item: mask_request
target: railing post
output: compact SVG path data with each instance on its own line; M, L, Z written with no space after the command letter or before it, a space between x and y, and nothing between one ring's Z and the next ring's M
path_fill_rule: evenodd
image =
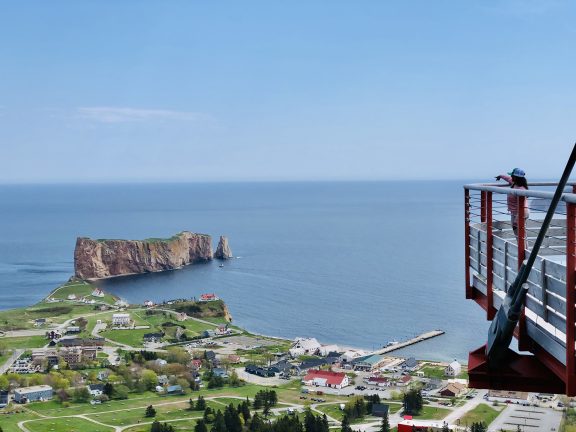
M487 287L487 319L492 320L495 315L495 310L493 306L493 226L492 203L493 205L492 196L492 192L486 192L485 197L485 206L486 214L485 212L486 228L486 257L487 281L486 279Z
M472 287L470 281L470 191L467 189L465 189L465 252L465 273L466 283L465 287L466 299L473 299L473 294Z
M526 229L525 218L526 214L525 209L526 197L522 196L517 196L517 233L518 255L518 268L519 270L525 258L526 238ZM527 334L526 324L525 307L522 307L522 311L518 323L518 348L522 351L527 351L530 347L529 338Z
M483 191L481 191L480 208L480 213L481 223L485 223L486 221L486 203L487 199L486 196L487 192Z
M566 394L570 396L576 395L575 345L575 310L576 294L575 289L576 273L576 208L574 204L570 203L566 203L567 211L566 260L566 376L565 380L566 384Z

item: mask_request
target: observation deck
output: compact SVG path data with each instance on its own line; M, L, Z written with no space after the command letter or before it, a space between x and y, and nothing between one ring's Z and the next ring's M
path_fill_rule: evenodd
M576 183L570 183L560 201L527 282L528 288L524 309L514 334L518 340L518 348L533 354L546 372L539 372L543 382L550 382L550 388L539 390L545 392L564 393L570 396L576 396L575 310L576 293ZM521 265L528 256L538 234L556 187L557 183L530 183L529 190L513 189L501 184L465 184L465 260L466 298L476 301L486 312L486 318L492 321ZM509 382L495 385L505 389L531 390L530 383L524 383L520 374ZM510 195L516 200L518 215L517 235L513 231L510 214L507 209L507 200ZM506 381L506 377L490 377L489 382ZM471 373L471 386L474 380ZM476 386L481 387L480 379Z

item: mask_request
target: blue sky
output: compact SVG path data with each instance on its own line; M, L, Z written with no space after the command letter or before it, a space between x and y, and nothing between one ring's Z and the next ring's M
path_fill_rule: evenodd
M487 178L516 166L524 167L529 178L558 178L576 138L576 3L562 0L376 1L188 1L105 0L3 1L0 19L0 112L1 182L190 181L279 180L346 180Z

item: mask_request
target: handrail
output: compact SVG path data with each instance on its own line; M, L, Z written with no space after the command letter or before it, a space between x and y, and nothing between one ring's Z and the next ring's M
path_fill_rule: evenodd
M464 185L464 189L470 190L492 192L494 193L535 198L552 199L554 196L554 192L551 192L528 189L530 190L511 188L507 185L497 185L493 183L488 184L470 184ZM576 194L572 193L563 193L560 200L569 203L576 204ZM530 185L539 186L556 186L558 183L553 183L541 184L533 183ZM567 184L570 185L576 185L575 181Z

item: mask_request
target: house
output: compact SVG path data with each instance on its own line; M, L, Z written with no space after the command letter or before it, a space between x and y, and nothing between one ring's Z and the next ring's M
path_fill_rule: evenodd
M365 381L368 385L382 387L386 387L390 386L390 379L386 377L372 376L369 377L365 379Z
M269 370L275 373L281 374L282 376L299 375L301 371L300 367L292 364L284 360L271 365L269 368Z
M384 357L380 355L371 355L369 356L361 357L351 360L355 370L364 371L372 371L376 369L382 365L385 361Z
M170 395L178 394L182 394L183 392L183 390L181 386L179 385L171 385L173 386L168 386L166 390L166 393Z
M230 354L228 357L228 361L233 364L236 364L241 362L241 357L235 354Z
M334 352L338 352L339 346L338 348L338 345L331 344L333 345L324 345L320 347L318 351L321 356L328 356L329 353Z
M93 347L82 347L81 349L82 359L85 361L89 361L96 360L97 356L97 348Z
M78 326L68 326L66 329L66 333L69 334L76 333L80 333L81 331L80 327Z
M72 347L74 348L63 349L59 352L59 356L69 365L72 366L81 363L82 359L82 352L81 348L77 347Z
M402 375L399 379L396 384L397 386L404 387L408 386L411 382L412 381L412 377L409 375Z
M34 320L34 326L36 327L40 327L46 324L46 318L39 318Z
M9 392L7 391L1 391L0 389L0 408L3 408L7 406L8 404L8 400Z
M265 368L250 364L245 367L245 371L248 373L259 376L264 377L273 377L276 375L275 374L271 369Z
M131 314L125 313L114 313L112 317L112 325L115 326L129 326L131 322L130 315Z
M97 375L97 379L100 381L103 381L107 379L110 373L108 370L101 370L103 371L99 371Z
M444 373L446 376L455 377L461 374L462 368L459 362L455 360L452 362L445 368Z
M14 390L14 401L18 403L22 403L52 399L53 395L53 390L51 386L45 385L39 385L37 386L25 387Z
M145 333L143 336L143 341L147 343L157 343L161 342L162 337L165 335L163 332L157 332L153 333Z
M210 351L205 351L204 356L207 361L214 365L218 363L217 356L216 358L216 354L214 351L208 350Z
M50 340L56 340L61 338L62 337L62 333L58 330L51 330L46 332L46 338Z
M99 288L95 288L92 292L92 294L90 295L97 297L103 297L105 296L104 292L100 289Z
M388 417L389 407L389 405L385 404L378 403L374 403L372 406L372 410L371 415L377 417L382 417L380 418Z
M155 305L153 301L149 300L145 300L143 303L144 306L149 308L154 306Z
M73 292L71 295L70 293L67 297L68 300L72 300L73 301L77 299L77 297Z
M365 356L366 354L367 353L361 350L346 350L340 357L340 362L344 363L348 363L353 361L354 359Z
M411 357L407 359L400 365L403 370L409 371L413 371L417 369L418 368L418 364L417 360L413 357Z
M316 355L322 345L314 338L297 338L293 343L289 351L290 355L294 358L303 355Z
M124 300L120 299L121 300L117 300L114 305L120 308L125 308L129 306L129 303Z
M300 370L303 371L313 368L318 368L322 366L330 364L326 358L313 358L303 361L299 366Z
M213 376L224 378L228 378L228 375L225 369L223 368L216 368L212 369Z
M328 387L340 389L349 385L349 380L348 376L344 373L340 372L326 371L320 370L310 370L306 376L304 377L302 381L304 385L311 385L324 387Z
M219 325L216 330L215 333L220 336L223 335L227 335L231 333L231 331L228 327L227 325Z
M202 366L202 360L200 359L193 359L190 364L192 368L196 369L200 369Z
M201 335L204 338L210 338L216 336L216 331L212 330L204 330Z
M208 294L202 294L200 297L199 301L203 302L216 301L220 299L214 293L210 293Z
M460 395L466 388L466 386L462 384L456 382L453 382L449 383L445 386L438 392L441 396L448 397L456 397Z
M103 394L104 388L104 384L91 384L87 386L89 391L92 396L98 396Z

